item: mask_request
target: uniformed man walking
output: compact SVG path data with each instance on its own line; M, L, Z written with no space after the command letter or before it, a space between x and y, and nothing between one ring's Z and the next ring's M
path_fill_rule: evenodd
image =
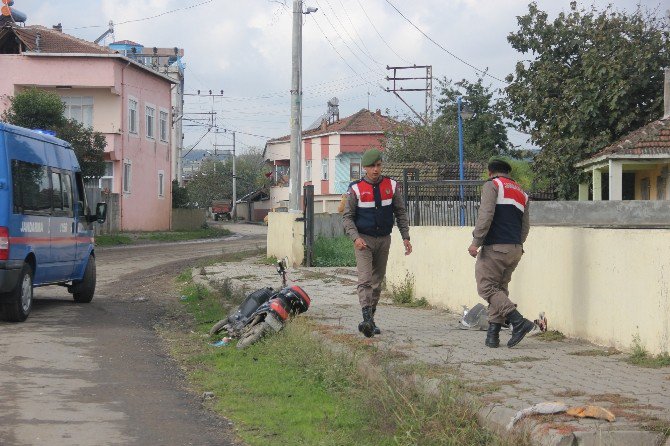
M476 257L475 273L479 295L488 302L489 325L485 345L494 348L499 347L499 334L502 324L508 321L512 326L512 336L508 342L508 347L515 347L535 325L521 315L509 298L508 286L513 272L518 264L523 253L523 246L529 231L529 209L528 196L516 182L509 177L513 167L502 157L494 157L489 160L488 169L489 179L482 187L481 202L471 244L468 250L471 256Z
M357 292L362 310L363 320L357 328L368 338L381 333L374 319L381 291L381 286L386 270L391 240L391 234L394 223L394 216L402 237L406 256L412 252L409 234L409 223L400 188L395 180L381 175L382 167L382 155L378 149L370 149L362 156L362 166L366 173L363 179L351 183L348 190L343 213L343 221L345 232L354 242L358 276Z

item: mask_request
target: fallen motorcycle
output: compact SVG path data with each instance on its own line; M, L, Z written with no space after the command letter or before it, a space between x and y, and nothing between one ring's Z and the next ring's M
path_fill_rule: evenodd
M244 348L256 342L267 334L280 331L290 316L305 312L309 308L311 301L306 292L299 286L288 287L286 283L286 267L287 259L283 259L277 262L277 271L282 279L282 288L276 291L269 287L257 290L248 295L235 312L215 324L210 331L211 336L225 330L230 336L239 338L237 348Z

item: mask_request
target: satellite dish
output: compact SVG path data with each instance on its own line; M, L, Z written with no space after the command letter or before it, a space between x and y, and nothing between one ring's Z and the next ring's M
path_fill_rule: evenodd
M334 97L329 100L331 101L328 101L328 105L333 106L338 106L339 104L339 99L336 97Z

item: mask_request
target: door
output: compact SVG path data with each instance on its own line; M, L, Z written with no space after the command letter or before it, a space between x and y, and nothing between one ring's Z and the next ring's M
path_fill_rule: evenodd
M81 172L74 172L74 179L75 213L76 249L73 279L82 279L89 255L93 245L93 232L90 224L87 220L87 217L90 213L86 197L83 179Z
M51 168L52 200L53 211L50 224L51 234L51 253L53 264L53 275L60 281L66 281L70 279L73 273L75 261L77 244L73 200L72 173L65 170Z

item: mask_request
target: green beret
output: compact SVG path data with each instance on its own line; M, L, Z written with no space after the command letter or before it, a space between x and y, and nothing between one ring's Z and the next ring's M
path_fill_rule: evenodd
M382 153L377 149L369 149L363 154L362 161L362 166L365 167L374 165L378 161L382 159Z
M488 164L489 170L491 170L492 165L495 165L502 166L506 167L507 171L510 172L512 171L512 166L509 161L509 160L504 157L500 156L493 156L489 159Z

